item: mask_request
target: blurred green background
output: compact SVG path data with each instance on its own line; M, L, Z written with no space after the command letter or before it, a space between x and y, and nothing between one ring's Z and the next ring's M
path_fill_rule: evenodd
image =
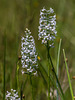
M44 67L47 72L47 65L46 50L45 46L41 44L41 41L38 41L38 30L40 14L40 10L44 7L48 10L51 6L53 8L56 14L57 18L57 37L55 41L55 46L51 51L51 55L56 69L58 46L60 38L62 39L61 53L60 57L59 76L60 82L62 85L62 87L66 95L66 97L70 96L70 94L67 76L66 72L65 67L62 50L64 47L68 61L68 64L70 75L73 88L74 96L75 94L75 85L74 87L75 82L72 78L75 74L75 0L0 0L0 97L2 100L3 92L3 70L4 52L4 36L6 32L6 65L5 69L6 73L5 78L6 76L6 84L5 89L10 91L11 88L15 89L15 76L16 62L19 55L20 57L20 51L21 45L20 47L21 41L21 37L24 33L25 29L26 28L30 29L35 40L37 50L38 54L41 58L41 63ZM41 76L34 79L39 82L33 82L34 86L34 91L36 100L46 100L46 91L45 91L47 87L45 86ZM26 100L31 100L30 85L27 84L29 84L27 81L26 86L27 86L24 91L25 97L26 95ZM20 81L25 79L26 81L26 77L23 76L23 79L19 79ZM20 74L21 76L21 71ZM19 78L21 78L20 76ZM39 89L40 87L40 91ZM37 92L36 90L37 88ZM20 66L21 68L21 65Z

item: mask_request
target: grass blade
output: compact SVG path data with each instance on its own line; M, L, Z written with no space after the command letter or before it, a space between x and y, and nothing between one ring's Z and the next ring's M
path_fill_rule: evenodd
M3 100L5 100L5 73L6 61L6 32L4 35L4 59L3 72Z
M60 39L58 51L57 63L57 76L58 78L58 74L59 66L59 59L60 53L61 43L61 39ZM57 100L58 100L58 89L57 91ZM58 87L58 82L57 84L57 89Z
M71 95L72 96L72 100L74 100L73 92L71 83L70 78L70 76L68 70L68 66L66 60L65 52L63 48L63 52L65 63L67 74L69 83Z
M16 33L16 65L15 78L15 89L19 91L18 82L18 75L19 71L18 58L18 50L19 42L18 37L18 33Z

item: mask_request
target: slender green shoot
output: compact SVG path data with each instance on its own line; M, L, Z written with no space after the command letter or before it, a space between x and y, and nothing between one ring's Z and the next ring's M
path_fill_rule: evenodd
M6 32L4 35L4 59L3 72L3 100L5 100L5 73L6 61Z
M74 100L73 92L71 83L70 78L69 71L68 70L68 66L66 60L65 52L63 48L63 52L65 63L67 74L69 83L71 95L72 96L72 100Z
M48 64L48 100L50 100L50 66Z
M60 53L61 43L61 39L60 39L58 51L57 63L57 78L58 76L59 71L58 73L59 70L59 61ZM57 100L59 99L58 90L57 91ZM58 82L57 84L57 89L58 87Z
M23 81L21 84L20 92L21 100L24 98L22 98L23 96Z
M30 73L29 77L30 75L30 80L31 88L32 96L32 100L34 100L34 96L33 91L32 79L31 80L32 77Z
M17 62L17 69L16 73L17 83L17 88L19 92L19 80L18 76L19 72L19 66Z
M50 54L49 55L49 59L51 63L52 69L52 71L55 77L59 87L62 94L63 100L65 100L64 94L59 81L56 73L55 70L52 60Z
M18 62L19 64L18 57L18 44L19 46L18 42L19 42L18 38L18 34L16 32L16 64L15 77L15 81L16 79L15 84L15 89L18 90L16 89L20 90L18 88L18 75L19 67ZM19 91L18 91L18 92L19 92Z
M28 80L28 76L27 76L25 81L23 82L22 80L20 92L21 100L26 100L25 97L25 95L23 94L26 84ZM23 98L23 96L24 96L24 97Z
M48 63L48 100L50 100L50 66L49 53L49 45L47 41L47 51Z

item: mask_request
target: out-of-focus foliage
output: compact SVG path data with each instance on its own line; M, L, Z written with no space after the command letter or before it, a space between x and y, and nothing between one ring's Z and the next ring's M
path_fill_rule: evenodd
M68 86L68 82L66 73L65 68L62 51L62 48L64 48L66 52L66 55L68 59L68 63L70 74L71 80L72 78L72 76L75 75L75 0L0 0L0 98L2 98L2 94L3 90L2 86L3 78L3 71L4 45L4 33L6 33L6 91L11 89L12 87L13 89L16 87L15 84L15 75L16 63L17 59L20 54L20 50L21 46L20 45L21 37L24 33L25 28L29 27L28 28L30 29L35 40L37 51L41 59L40 63L41 62L47 72L46 51L46 49L44 45L41 44L41 41L38 41L38 29L39 23L40 11L44 6L47 10L48 9L51 7L53 8L57 16L57 38L55 41L55 49L54 47L51 51L51 55L56 69L57 54L59 39L62 38L62 43L60 59L59 74L59 78L62 85L64 91L66 95L67 98L69 94L70 94ZM47 87L43 85L45 84L41 76L36 78L35 77L33 82L35 95L37 99L37 100L47 99L46 94L46 89ZM30 86L28 82L27 81L26 86L24 92L26 96L27 100L31 100L31 95L29 91L30 90ZM75 87L74 85L75 81L73 80L72 79L72 83L74 95L75 95ZM23 75L23 79L19 79L23 81L26 80L26 76L24 77ZM45 74L45 78L47 77ZM21 72L19 72L20 74L21 75ZM21 76L19 77L22 78ZM37 82L34 81L36 80ZM37 92L36 90L37 87ZM30 96L27 95L29 94ZM21 65L20 66L21 68ZM39 95L36 95L37 94ZM43 98L44 96L44 99Z

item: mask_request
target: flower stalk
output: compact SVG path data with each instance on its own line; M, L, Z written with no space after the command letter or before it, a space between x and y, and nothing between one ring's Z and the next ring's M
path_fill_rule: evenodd
M40 23L39 28L39 34L38 35L39 39L43 40L42 41L42 45L43 44L46 46L47 50L48 64L48 100L50 100L50 58L49 51L51 47L53 47L55 37L57 33L56 28L56 14L55 14L53 9L51 8L48 10L47 11L44 7L40 12L40 16L39 25Z
M47 51L48 63L48 100L50 100L50 66L49 53L49 45L47 41Z
M3 100L5 100L5 73L6 61L6 32L4 35L4 59L3 72Z
M33 88L32 81L32 75L30 73L29 77L30 75L30 81L31 87L32 99L33 100L34 100Z
M65 100L63 91L61 87L61 86L56 73L55 70L52 60L50 54L49 55L49 59L52 67L52 71L55 77L59 87L62 94L63 100Z

